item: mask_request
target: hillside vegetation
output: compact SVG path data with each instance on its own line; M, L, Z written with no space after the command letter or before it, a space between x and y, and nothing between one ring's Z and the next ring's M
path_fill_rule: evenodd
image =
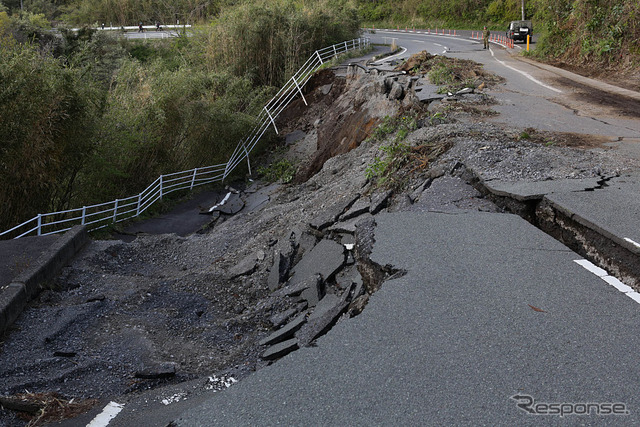
M625 0L525 0L525 17L533 21L534 33L540 35L534 54L541 59L558 61L575 66L589 68L593 71L612 71L616 73L637 70L640 66L640 2ZM439 2L420 0L358 0L358 11L366 24L379 26L403 26L429 28L440 27L479 29L485 25L499 32L505 31L508 21L521 19L521 0L448 0Z
M86 28L76 33L62 30L53 33L46 15L13 9L0 11L0 183L0 231L40 213L103 202L138 193L161 174L225 162L238 142L251 128L259 111L286 79L317 48L357 36L359 27L355 10L342 1L317 2L310 6L298 1L258 2L227 8L199 26L188 36L149 42L130 42L109 33Z
M40 213L99 202L137 193L162 173L222 162L253 122L262 105L316 48L358 36L359 25L476 28L486 25L501 33L509 20L520 19L521 0L321 0L65 0L0 0L0 183L0 230ZM624 0L526 0L526 16L534 21L534 33L539 37L533 55L546 60L611 74L635 75L635 87L640 86L640 2ZM90 29L103 22L109 25L134 25L141 21L145 24L187 22L196 25L189 36L154 42L132 42ZM76 34L64 28L82 27Z

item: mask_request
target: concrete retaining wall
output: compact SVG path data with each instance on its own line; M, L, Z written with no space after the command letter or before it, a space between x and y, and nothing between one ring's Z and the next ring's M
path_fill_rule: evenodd
M17 318L31 299L37 295L84 246L89 241L86 226L75 226L52 244L31 266L16 277L11 284L0 292L0 334L4 333L7 329Z

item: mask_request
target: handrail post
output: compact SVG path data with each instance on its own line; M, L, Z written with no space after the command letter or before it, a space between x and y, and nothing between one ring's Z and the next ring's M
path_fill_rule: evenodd
M344 42L345 50L345 52L348 52L349 48L348 50L348 45L346 39Z
M117 213L119 201L119 199L117 199L116 198L114 207L113 222L115 223L117 220Z
M293 75L291 79L293 81L304 102L307 107L308 105L308 104L305 98L300 86L298 84Z
M315 51L319 60L321 64L325 64L324 63L320 54L318 50Z
M280 134L279 133L276 126L274 118L271 115L266 106L265 105L264 109L273 125L275 130L276 134Z
M338 55L337 53L336 46L335 44L331 47L333 47L334 55L336 56Z
M244 147L243 145L246 156L248 167L249 176L251 176L252 175L251 168L249 153L245 145Z
M85 225L86 217L86 206L83 206L82 212L81 225Z
M38 214L37 219L37 235L40 236L42 232L41 230L42 226L42 214Z
M141 192L138 196L137 206L136 211L136 217L140 215L141 202L142 194Z
M198 168L196 167L194 170L190 187L190 190L192 190L194 186Z
M160 191L160 198L162 201L163 197L163 175L160 175L159 180L159 184L160 188L159 193Z

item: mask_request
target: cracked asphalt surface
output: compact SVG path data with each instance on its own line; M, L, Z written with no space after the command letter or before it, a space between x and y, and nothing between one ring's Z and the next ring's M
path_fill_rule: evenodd
M222 371L243 379L222 393L205 393L207 381L195 378L198 362L213 374L216 361L192 360L184 362L178 382L149 392L142 391L157 384L132 382L125 394L114 398L127 404L112 425L164 425L175 420L178 425L250 425L341 423L357 425L411 423L518 425L537 424L540 420L519 410L511 396L527 393L539 402L623 402L632 414L623 417L595 418L574 417L579 422L637 423L638 398L634 390L640 376L633 361L639 343L633 332L638 325L638 303L573 261L583 258L519 217L507 213L469 183L479 178L486 181L530 181L594 179L621 174L633 182L638 163L608 150L581 150L520 140L521 127L509 128L477 122L473 119L422 128L407 138L408 145L450 137L453 148L394 198L386 212L376 215L372 261L408 272L405 276L386 282L358 317L341 321L312 347L305 347L252 374L258 350L238 347L240 353L249 350L249 366ZM60 281L86 310L75 315L85 318L103 314L104 306L122 298L125 310L113 312L113 351L133 357L118 367L127 379L143 361L168 362L173 355L184 361L195 344L221 343L216 351L224 351L225 344L266 335L269 315L291 306L268 299L264 286L265 268L259 266L257 275L236 281L225 276L237 262L258 249L268 252L271 242L298 221L308 221L314 214L329 207L332 197L349 195L366 185L366 165L379 154L375 145L366 142L352 152L332 158L310 182L284 190L259 212L231 217L223 225L232 235L144 236L130 246L105 241L84 254L78 266L64 274ZM127 318L146 306L166 318L164 329L179 329L174 353L158 353L147 344L151 328ZM72 317L62 317L42 336L53 346L73 347L74 340L60 341L69 327L83 328ZM49 310L67 298L46 291L35 306ZM38 356L23 371L37 371L43 360L51 366L68 362ZM96 379L96 387L105 387L104 399L122 389ZM77 425L90 420L101 407L63 425ZM68 372L83 373L71 365L55 380L63 387ZM4 356L29 340L4 343ZM221 335L198 340L196 334L211 333L214 323ZM111 288L74 286L83 283L111 283ZM109 367L97 358L96 371L109 372ZM254 306L237 299L266 298ZM611 201L594 206L603 212L610 208ZM505 108L517 117L519 112L500 100ZM180 400L191 390L197 390L192 399ZM146 287L132 289L144 276ZM194 288L206 298L194 301ZM270 231L258 236L252 227ZM211 349L194 351L203 358ZM182 298L181 307L170 301Z

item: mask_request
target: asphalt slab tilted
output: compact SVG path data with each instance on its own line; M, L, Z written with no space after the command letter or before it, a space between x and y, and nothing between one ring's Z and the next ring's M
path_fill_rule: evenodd
M515 215L484 213L399 213L378 215L372 260L408 271L404 277L389 281L374 295L362 315L337 325L313 347L303 348L188 411L175 421L180 426L218 425L417 424L533 425L547 420L519 408L512 396L526 395L541 403L623 402L627 415L564 416L569 422L628 425L639 422L637 388L640 372L632 369L640 344L636 331L640 323L638 304L574 262L579 256Z

